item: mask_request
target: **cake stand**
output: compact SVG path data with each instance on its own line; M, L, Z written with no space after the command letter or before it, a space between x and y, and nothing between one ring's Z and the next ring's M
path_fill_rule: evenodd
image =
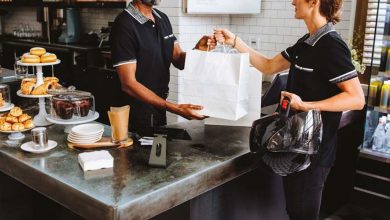
M46 120L52 123L57 124L65 125L64 133L70 133L73 126L74 127L76 125L86 123L93 121L94 121L99 118L99 113L95 111L94 114L91 110L86 117L79 117L71 119L60 119L56 118L49 114L46 116Z
M14 106L14 104L12 103L8 103L4 105L5 106L0 107L0 112L4 112L9 110L13 108Z
M29 129L25 129L18 131L0 131L2 133L8 133L9 135L8 134L8 138L11 142L13 141L17 141L21 140L25 138L25 136L22 132L28 131L32 129L33 128L27 128Z
M45 98L53 96L51 95L27 95L23 94L20 90L16 92L18 96L26 98L39 98L39 111L38 115L35 116L33 120L35 126L46 126L52 124L52 123L46 120L47 113L45 107ZM37 78L36 87L41 85L42 83L43 85L43 76L42 67L45 66L51 66L59 64L62 61L58 60L57 61L49 63L24 63L20 61L17 61L17 65L26 66L36 67L36 74Z

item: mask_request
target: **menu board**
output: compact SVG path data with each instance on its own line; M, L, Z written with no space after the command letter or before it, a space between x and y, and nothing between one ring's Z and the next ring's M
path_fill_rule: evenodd
M256 14L260 13L261 0L186 0L185 11L190 14Z

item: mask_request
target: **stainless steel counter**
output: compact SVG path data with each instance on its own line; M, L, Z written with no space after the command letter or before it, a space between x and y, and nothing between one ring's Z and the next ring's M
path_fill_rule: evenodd
M88 219L143 219L152 217L197 196L258 167L255 156L249 153L248 142L250 129L241 127L211 126L204 126L203 122L192 121L179 124L174 127L185 128L192 137L192 141L176 140L168 141L168 165L166 169L154 168L147 165L150 147L136 146L132 149L110 149L109 151L114 158L114 169L83 172L77 161L77 155L82 151L70 149L66 146L66 136L63 132L64 127L60 125L49 126L49 138L60 143L57 147L45 154L33 154L24 152L18 147L12 147L6 146L7 135L0 134L0 170L10 176L68 208L74 212ZM110 132L109 127L105 127L105 135L109 136ZM25 142L30 140L29 132L27 132Z

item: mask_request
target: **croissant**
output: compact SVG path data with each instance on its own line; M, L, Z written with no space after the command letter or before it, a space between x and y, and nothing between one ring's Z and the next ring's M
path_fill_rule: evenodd
M24 78L21 83L21 87L26 83L31 82L36 83L37 79L35 78Z
M7 122L12 124L13 123L17 123L18 122L18 118L14 116L10 115L8 115L5 120Z
M12 128L12 124L7 122L4 122L4 123L0 125L0 130L5 131L10 131Z
M48 93L46 92L50 89L54 89L60 86L55 80L50 80L52 81L47 81L45 82L41 85L33 89L34 90L30 93L33 95L43 95Z
M29 129L34 127L33 121L30 119L24 122L23 123L23 124L25 128L25 129Z
M52 81L59 82L59 79L56 77L44 77L44 82L48 81Z
M47 87L46 83L41 84L40 86L36 87L32 90L31 95L42 95L46 94L47 90L46 87Z
M21 87L21 90L22 94L28 95L31 94L31 93L33 90L35 86L35 82L28 82L24 83Z
M12 130L16 131L20 131L25 129L25 128L24 124L20 123L15 123L13 124L12 125Z
M18 117L23 114L23 110L19 107L14 107L10 110L9 115L15 116L13 117Z
M18 117L18 121L21 123L22 123L32 118L30 117L32 116L28 116L30 115L23 113L25 114L23 114Z

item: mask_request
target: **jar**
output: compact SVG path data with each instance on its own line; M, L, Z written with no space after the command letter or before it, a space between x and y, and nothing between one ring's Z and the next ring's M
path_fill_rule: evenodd
M11 101L10 90L9 86L5 84L0 84L0 108L6 107L10 105L11 105Z

